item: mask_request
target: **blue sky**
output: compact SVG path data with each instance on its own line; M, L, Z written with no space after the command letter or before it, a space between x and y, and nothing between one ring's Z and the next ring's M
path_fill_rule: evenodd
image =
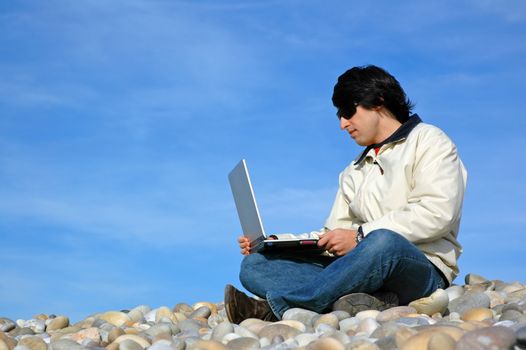
M26 319L39 312L65 314L76 320L98 311L130 308L140 304L173 306L176 302L221 301L225 283L239 284L237 277L240 258L235 239L241 231L226 176L239 159L247 158L267 232L304 232L321 227L330 208L337 186L338 174L361 150L340 130L330 99L336 77L352 66L370 64L384 67L399 79L423 120L444 129L457 145L470 175L459 239L464 247L458 284L469 271L497 280L526 282L524 243L526 234L524 104L526 93L526 4L523 0L401 1L253 1L32 0L0 2L0 316Z

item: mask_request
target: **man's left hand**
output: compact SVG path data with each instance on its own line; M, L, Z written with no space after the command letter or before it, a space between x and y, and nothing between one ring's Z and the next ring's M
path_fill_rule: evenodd
M319 239L318 244L319 247L323 247L325 249L329 252L337 256L342 256L344 255L356 247L356 236L357 232L355 230L341 229L337 229L328 231Z

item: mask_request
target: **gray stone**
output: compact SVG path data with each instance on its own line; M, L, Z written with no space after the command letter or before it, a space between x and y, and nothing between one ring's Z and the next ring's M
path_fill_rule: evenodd
M315 312L312 311L299 308L291 308L286 311L283 315L282 319L285 320L296 320L301 322L307 326L308 327L312 327L314 322L313 321L315 317L319 316L319 314Z
M398 347L396 343L396 339L394 335L379 339L374 343L379 349L384 350L398 350Z
M376 320L381 323L396 319L397 319L406 315L416 313L416 309L412 307L406 306L397 306L399 307L394 307L383 311L379 314L377 315Z
M289 339L294 337L300 333L297 329L283 324L269 324L261 329L258 334L260 338L267 338L270 340L279 335L285 339Z
M9 332L9 335L13 337L19 337L25 335L35 335L35 333L31 328L27 327L17 327Z
M490 299L485 293L481 292L477 292L473 293L467 291L465 294L449 303L448 310L450 313L455 312L461 315L461 316L467 311L474 308L490 308Z
M341 310L336 310L331 312L331 314L333 314L337 317L339 321L341 321L345 319L350 318L351 316L348 312Z
M229 349L236 350L247 350L258 349L260 348L260 344L258 340L253 338L245 337L241 337L232 340L228 342L227 346Z
M477 284L482 283L488 281L487 278L484 277L476 274L470 273L468 273L465 277L465 283L469 285Z
M337 340L333 338L327 337L329 338L324 338L314 341L307 345L306 349L309 350L343 350L345 349L344 345Z
M448 295L450 303L453 300L458 298L464 294L465 292L464 288L462 286L454 285L449 287L445 290Z
M221 342L224 336L229 333L233 333L234 332L234 328L232 324L230 322L226 321L224 322L223 322L217 326L212 330L211 339L214 340Z
M378 339L393 335L402 327L406 327L397 323L397 320L394 320L383 323L381 326L374 330L374 332L369 336L372 338Z
M198 317L207 318L212 314L212 312L210 308L206 306L202 306L198 308L189 315L188 318L194 318Z
M201 324L197 321L193 319L187 319L178 323L178 325L181 331L187 333L197 333L201 327Z
M499 321L510 320L518 323L519 322L524 318L524 314L523 313L513 309L509 309L502 313L502 314L499 319Z
M487 327L468 332L461 337L457 343L456 348L458 350L471 350L510 349L514 344L516 339L513 331L509 328L497 326L498 327Z
M402 317L396 320L395 320L397 324L412 327L429 325L429 321L425 318L421 317Z
M143 350L143 347L136 342L130 339L126 339L119 343L119 350Z
M86 350L87 348L79 344L72 340L66 339L60 339L50 344L49 350Z
M16 328L16 323L10 319L2 317L0 319L0 331L4 332L8 332Z

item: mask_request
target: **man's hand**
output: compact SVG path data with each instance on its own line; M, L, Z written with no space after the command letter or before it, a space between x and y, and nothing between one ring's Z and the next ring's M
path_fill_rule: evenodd
M245 256L250 254L250 241L248 237L243 236L239 236L238 239L238 241L240 249L242 255L246 255Z
M344 255L356 247L356 236L357 232L355 230L341 229L337 229L328 231L319 239L318 244L319 247L323 247L325 249L329 252L337 256L342 256Z

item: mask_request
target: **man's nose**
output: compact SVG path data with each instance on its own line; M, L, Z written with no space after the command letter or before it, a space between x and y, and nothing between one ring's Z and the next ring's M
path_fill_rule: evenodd
M340 119L340 128L341 130L345 130L350 124L350 121L349 120L342 117Z

